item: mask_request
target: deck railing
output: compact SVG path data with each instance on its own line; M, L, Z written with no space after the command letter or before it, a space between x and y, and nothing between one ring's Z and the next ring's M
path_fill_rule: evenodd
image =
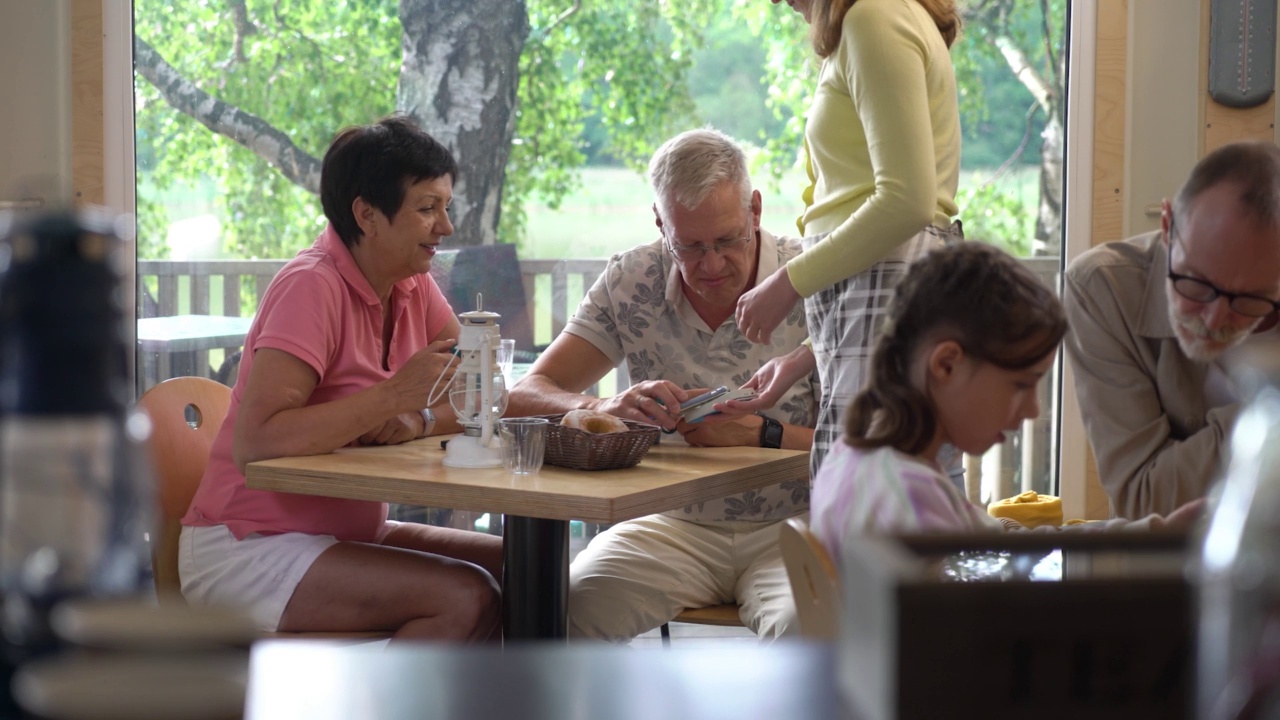
M239 316L256 308L270 281L288 260L198 260L194 261L140 260L138 266L139 305L147 316L159 317L183 314ZM521 260L519 264L525 298L532 323L549 317L551 338L557 336L581 299L570 295L570 279L579 278L583 289L589 288L605 267L606 259L567 259L563 260ZM549 296L538 291L549 283ZM546 303L539 301L540 295L547 297Z

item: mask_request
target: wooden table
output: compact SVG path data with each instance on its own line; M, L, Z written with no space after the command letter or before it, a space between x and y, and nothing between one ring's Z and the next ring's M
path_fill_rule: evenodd
M837 686L838 667L830 647L795 642L765 646L646 651L600 645L526 646L507 650L429 646L345 647L310 642L277 640L255 643L251 656L245 719L262 720L377 718L384 720L458 720L476 718L519 718L523 720L560 720L568 718L608 718L612 720L775 720L783 719L838 720L854 717Z
M638 466L622 470L589 472L546 466L535 476L514 476L501 469L465 469L444 467L440 438L430 438L395 446L348 448L326 455L277 459L250 463L246 469L247 486L254 489L504 513L504 629L507 639L565 638L566 626L569 520L614 523L793 480L807 479L808 452L745 447L697 448L672 444L654 446Z
M137 338L139 351L159 354L156 382L182 375L208 375L206 369L197 366L197 354L213 349L241 347L252 323L253 317L230 317L207 315L179 315L139 319L137 323Z

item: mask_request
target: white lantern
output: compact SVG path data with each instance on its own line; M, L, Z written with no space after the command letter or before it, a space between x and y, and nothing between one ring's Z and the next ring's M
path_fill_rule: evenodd
M504 379L497 362L497 351L501 342L498 313L483 311L483 298L478 293L475 311L460 313L459 318L461 330L457 346L461 360L449 389L449 401L464 432L447 443L444 464L451 467L474 468L498 467L502 465L501 444L495 429L498 420L506 409L508 397Z

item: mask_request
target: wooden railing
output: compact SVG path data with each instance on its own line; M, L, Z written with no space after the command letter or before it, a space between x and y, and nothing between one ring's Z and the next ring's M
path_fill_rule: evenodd
M147 316L169 316L181 314L212 314L239 316L247 309L256 308L271 280L288 260L201 260L197 261L139 260L138 265L139 305ZM534 322L545 312L551 318L551 337L558 335L567 320L575 311L580 298L569 296L570 277L580 277L584 289L591 286L607 264L605 259L568 259L564 260L520 260L520 268L527 307ZM538 300L539 277L549 277L550 287L549 307L544 308Z
M216 314L240 317L244 308L255 308L273 277L288 260L198 260L194 261L138 260L139 307L155 306L147 314L151 316L168 316L182 314ZM606 259L570 259L558 260L532 259L519 262L526 302L533 320L548 314L551 319L551 336L557 336L576 309L580 297L570 297L569 278L580 277L583 289L589 288L606 266ZM1052 287L1058 288L1059 260L1056 256L1023 260ZM550 308L540 307L538 288L541 277L550 278ZM214 285L220 285L221 309L214 313ZM144 300L144 290L155 284L154 297ZM248 296L242 278L251 278Z
M162 260L139 260L137 267L139 297L137 306L143 309L144 316L164 317L182 314L241 316L243 307L256 308L270 282L288 260L206 260L184 261ZM221 280L221 307L219 312L212 312L215 297L212 287L215 277ZM252 295L245 298L242 278L251 278ZM153 278L155 287L154 296L149 296Z

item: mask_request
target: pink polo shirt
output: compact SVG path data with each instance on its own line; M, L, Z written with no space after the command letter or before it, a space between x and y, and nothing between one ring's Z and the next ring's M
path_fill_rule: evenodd
M340 540L369 542L374 540L388 517L386 503L310 496L248 489L232 458L233 430L256 350L269 347L289 353L311 366L320 379L307 403L313 405L341 398L390 378L402 364L443 330L454 313L433 279L425 273L396 283L391 296L395 319L387 370L381 369L382 310L377 297L336 232L329 225L310 248L303 251L276 275L262 300L245 342L243 357L227 416L212 447L209 463L183 524L190 526L225 525L239 540L254 532L268 534L291 532L332 535Z

